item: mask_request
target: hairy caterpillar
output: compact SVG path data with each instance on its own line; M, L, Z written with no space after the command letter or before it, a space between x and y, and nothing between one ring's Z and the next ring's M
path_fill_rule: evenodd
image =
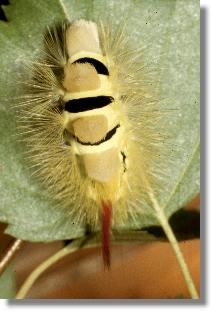
M148 199L146 180L150 183L156 182L154 177L156 173L152 171L152 162L157 161L158 154L157 149L158 143L164 139L157 127L161 114L151 113L156 102L149 94L142 69L143 65L140 60L141 52L130 47L129 41L126 37L122 26L113 31L107 26L89 21L79 20L72 23L62 23L48 29L44 36L44 53L31 65L32 77L27 83L27 88L24 100L21 104L20 124L35 172L43 182L52 196L65 208L75 223L81 222L86 225L92 230L98 230L101 223L103 242L103 255L105 264L110 265L109 241L110 227L116 228L124 224L129 217L134 221L141 215Z

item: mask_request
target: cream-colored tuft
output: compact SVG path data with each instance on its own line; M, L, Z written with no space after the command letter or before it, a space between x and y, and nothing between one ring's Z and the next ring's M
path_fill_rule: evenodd
M109 182L115 175L119 175L120 169L120 161L117 148L112 148L110 149L100 153L88 154L81 156L83 163L84 164L86 173L88 177L99 182L104 182L102 183Z
M101 50L99 44L99 40L97 27L95 23L90 21L80 20L73 24L67 29L66 36L67 51L68 51L69 59L73 55L81 51L84 51L97 53L101 54Z
M71 93L92 90L96 89L100 87L100 80L98 76L98 74L93 66L88 63L79 63L73 64L67 63L65 67L64 68L64 80L63 85L67 91Z
M102 109L97 109L79 112L76 114L77 113L72 113L65 111L62 114L62 119L63 119L62 123L64 127L65 128L70 131L71 131L72 127L72 123L76 120L80 118L90 117L92 116L96 117L104 115L107 119L108 125L109 130L110 130L120 122L120 112L116 110L115 109L114 105L115 107L116 103L111 103L113 104L100 108ZM97 95L99 95L98 92Z
M92 144L97 142L103 139L107 133L108 131L108 123L107 118L103 115L97 115L95 116L89 116L81 118L78 119L73 122L73 127L74 135L83 143L90 143Z
M112 88L111 87L111 83L108 78L107 76L101 75L99 73L98 78L100 82L100 87L96 89L87 90L79 92L66 92L63 97L64 101L68 101L72 99L76 99L86 97L92 97L104 95L109 96L113 96ZM87 83L89 83L88 81ZM89 81L89 78L88 79Z

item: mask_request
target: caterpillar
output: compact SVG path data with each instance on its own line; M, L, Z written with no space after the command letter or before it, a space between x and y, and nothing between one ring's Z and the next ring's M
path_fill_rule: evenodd
M91 231L102 230L103 259L106 266L110 266L110 247L109 243L112 228L119 228L129 219L136 221L144 212L148 202L146 180L152 184L156 183L155 173L152 169L152 164L158 161L158 154L157 147L161 145L163 137L158 129L161 114L154 113L156 102L154 97L150 95L145 77L144 65L141 60L141 50L130 47L130 39L126 37L123 24L114 29L102 23L97 24L91 21L77 20L71 23L67 22L60 23L48 28L44 35L44 48L39 57L28 67L31 74L30 79L26 83L24 99L20 104L19 126L22 130L22 136L27 148L34 172L43 183L48 192L62 208L66 209L69 217L76 223L81 223L89 227Z

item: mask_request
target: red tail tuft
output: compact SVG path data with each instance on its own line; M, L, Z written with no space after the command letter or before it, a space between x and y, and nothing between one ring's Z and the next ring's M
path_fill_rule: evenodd
M102 247L103 259L105 267L110 268L110 233L112 214L112 203L109 201L102 201Z

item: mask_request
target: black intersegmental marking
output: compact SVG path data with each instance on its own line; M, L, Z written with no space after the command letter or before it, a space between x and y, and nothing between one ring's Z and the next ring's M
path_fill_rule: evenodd
M117 125L106 134L105 138L103 138L103 139L99 141L94 143L86 142L86 143L79 140L78 137L74 136L74 137L78 143L82 144L83 145L88 145L92 146L99 145L107 141L113 137L111 136L114 136L117 130L120 126L120 124Z
M124 152L122 150L121 153L123 159L124 173L126 170L126 156Z
M65 110L72 113L76 113L91 110L101 108L110 104L114 99L113 97L109 96L99 96L95 97L90 97L75 99L69 101L65 103Z
M92 65L93 65L96 70L98 74L107 75L109 75L109 72L106 66L101 62L93 58L85 57L86 58L81 58L75 61L74 63L88 63Z

